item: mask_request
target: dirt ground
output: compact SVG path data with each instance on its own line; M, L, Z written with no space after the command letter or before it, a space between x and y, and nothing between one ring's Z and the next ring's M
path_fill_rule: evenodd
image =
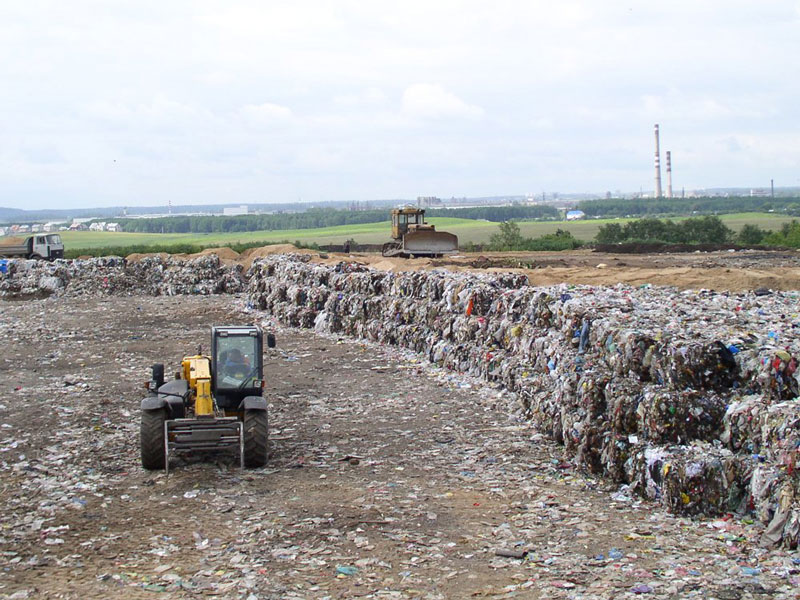
M376 253L322 253L310 250L298 250L291 245L282 244L250 249L240 255L229 248L208 249L199 254L217 253L225 262L241 262L247 270L255 259L276 253L295 252L309 254L315 262L334 264L341 261L358 262L380 270L395 271L424 270L443 268L455 271L517 271L525 273L532 285L550 285L562 283L593 285L613 285L617 284L673 286L683 289L710 289L722 291L740 291L767 288L777 290L800 290L800 251L749 250L704 252L632 254L616 254L582 250L559 252L519 252L467 254L434 259L424 258L413 259L385 258ZM142 255L132 255L129 259L138 259Z
M562 460L560 448L543 440L517 413L515 401L500 390L435 368L400 350L277 327L232 297L94 298L0 302L0 387L0 573L0 598L299 598L795 598L800 576L798 554L758 548L759 525L733 518L693 521L670 516L574 469ZM271 426L271 457L267 468L239 471L232 456L200 455L174 459L169 477L140 468L138 444L139 404L152 363L166 362L168 372L201 343L208 348L210 324L257 323L276 331L279 347L265 351ZM496 551L520 552L520 558L497 556Z

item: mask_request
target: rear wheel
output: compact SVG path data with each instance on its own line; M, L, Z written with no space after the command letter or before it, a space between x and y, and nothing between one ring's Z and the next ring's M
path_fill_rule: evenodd
M245 410L243 419L244 455L244 462L245 466L251 468L264 466L267 462L268 448L268 416L266 410Z
M166 412L163 408L159 410L143 411L141 418L140 440L141 446L141 457L142 465L145 469L152 470L157 470L164 469L166 465L165 460L165 436L164 426L166 419Z

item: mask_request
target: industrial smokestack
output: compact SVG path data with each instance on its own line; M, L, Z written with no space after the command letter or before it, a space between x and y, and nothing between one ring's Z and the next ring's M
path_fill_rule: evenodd
M660 162L659 137L659 125L656 123L654 128L655 138L655 197L658 198L662 197L661 175Z
M667 186L667 198L673 198L672 183L672 179L671 156L671 151L667 150L666 153L666 164Z

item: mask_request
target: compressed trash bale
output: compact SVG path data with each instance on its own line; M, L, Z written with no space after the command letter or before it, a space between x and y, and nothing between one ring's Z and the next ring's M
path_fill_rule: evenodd
M625 466L626 476L634 490L661 504L672 512L689 516L714 515L727 510L731 485L739 479L739 464L732 452L701 442L683 446L660 446L644 447L632 453Z
M719 436L720 441L732 450L737 451L741 450L756 454L761 450L761 412L768 404L768 400L760 395L748 395L734 400L728 407L723 418L723 430Z
M760 434L761 444L761 451L771 463L783 466L792 474L796 471L800 449L800 403L795 400L773 404L760 412L761 430Z
M677 447L669 463L664 464L663 502L674 513L694 516L718 514L726 510L730 486L737 474L737 464L731 452L726 449L716 448L708 444L696 443L689 446Z
M718 438L720 425L726 409L726 400L710 393L693 390L675 392L661 388L650 387L639 397L636 412L638 420L637 431L641 438L658 443L686 443L692 440L712 440Z

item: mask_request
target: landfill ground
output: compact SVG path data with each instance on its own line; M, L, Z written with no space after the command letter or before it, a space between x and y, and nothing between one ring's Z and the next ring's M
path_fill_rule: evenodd
M411 354L393 348L273 326L233 296L124 297L53 297L43 300L0 302L0 385L0 598L406 598L796 598L800 576L798 553L759 548L760 525L739 518L695 520L674 517L574 469L562 459L561 447L543 440L520 416L514 399L497 388L435 368ZM169 477L140 468L138 444L139 404L152 363L164 362L169 373L200 344L208 349L210 324L266 323L277 333L278 348L265 351L265 366L271 425L271 457L267 468L240 472L231 456L198 455L174 460ZM496 556L497 550L521 557Z
M513 270L526 274L531 285L553 285L567 281L573 284L598 285L613 285L617 284L674 286L683 289L704 289L742 291L766 288L777 290L800 290L800 250L731 250L707 252L618 253L596 252L586 249L558 252L499 252L469 253L439 258L386 258L375 252L354 252L350 254L300 250L286 243L247 250L240 255L229 248L206 249L200 255L214 253L227 262L241 262L246 270L256 258L278 253L298 252L310 255L312 261L327 264L335 264L341 261L356 262L384 271L407 271L445 268L451 271L492 272ZM147 255L131 255L136 260Z

